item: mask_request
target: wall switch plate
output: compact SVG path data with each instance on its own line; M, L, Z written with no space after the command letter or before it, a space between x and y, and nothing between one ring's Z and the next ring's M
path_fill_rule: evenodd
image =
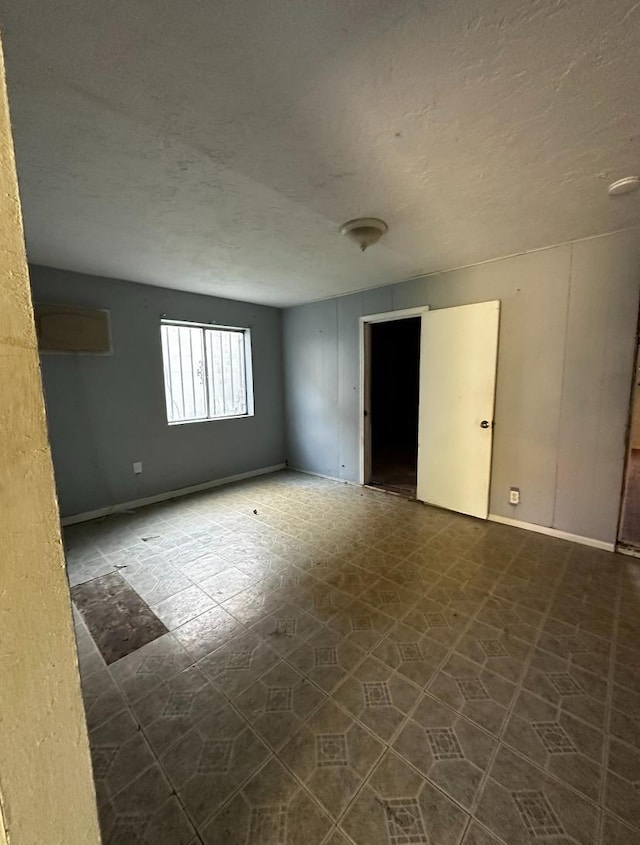
M520 492L519 488L511 487L509 491L509 503L512 505L518 505L520 502Z
M133 465L133 470L134 474L138 475L142 474L142 462L134 462Z

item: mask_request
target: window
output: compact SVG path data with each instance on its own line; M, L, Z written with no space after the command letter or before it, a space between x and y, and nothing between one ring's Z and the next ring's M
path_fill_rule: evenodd
M190 422L249 415L253 413L250 336L249 329L209 326L173 321L162 321L161 330L167 417L169 424Z

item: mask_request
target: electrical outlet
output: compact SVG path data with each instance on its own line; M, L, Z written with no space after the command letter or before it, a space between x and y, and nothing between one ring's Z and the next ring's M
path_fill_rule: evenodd
M509 504L514 505L518 505L520 502L520 492L519 488L511 487L509 493Z
M133 465L133 470L134 474L138 475L142 474L142 462L134 462Z

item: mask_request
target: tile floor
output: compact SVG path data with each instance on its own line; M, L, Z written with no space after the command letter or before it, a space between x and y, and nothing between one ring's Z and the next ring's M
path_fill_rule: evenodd
M523 845L527 843L640 845L640 565L632 559L433 509L384 494L293 473L282 473L66 530L69 578L73 585L117 569L171 630L160 638L107 667L76 610L77 641L104 844L202 845L354 845Z

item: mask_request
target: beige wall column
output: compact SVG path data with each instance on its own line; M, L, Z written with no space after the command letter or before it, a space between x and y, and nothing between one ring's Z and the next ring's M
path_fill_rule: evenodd
M0 47L0 826L0 843L11 845L97 845L100 840L86 726L81 695L69 594L65 570L33 319L6 91L4 65Z

